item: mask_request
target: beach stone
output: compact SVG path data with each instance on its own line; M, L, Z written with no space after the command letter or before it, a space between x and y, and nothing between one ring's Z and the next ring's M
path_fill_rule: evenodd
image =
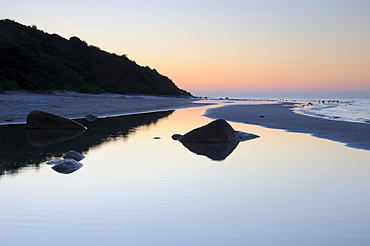
M244 141L249 140L256 138L259 138L259 136L251 133L242 132L240 131L236 131L236 132L238 135L240 139L240 141Z
M90 122L92 122L96 120L97 119L99 118L95 115L93 114L87 114L85 117L85 119L89 121Z
M60 173L67 174L71 173L81 168L83 165L77 161L72 159L62 159L64 160L53 161L53 163L49 163L49 161L47 164L53 164L55 165L51 168L54 170Z
M73 120L72 120L59 116L45 112L36 110L34 110L28 114L27 119L26 128L31 129L79 129L83 130L87 129L86 127L79 123Z
M76 151L72 150L70 151L64 156L62 157L65 159L72 159L78 161L79 161L85 158L85 156L84 156L80 153Z
M223 119L217 119L206 125L195 129L189 132L182 136L179 140L181 142L190 142L211 143L218 143L239 142L240 138L236 131Z
M173 134L171 138L174 140L180 140L182 137L182 135L180 134Z

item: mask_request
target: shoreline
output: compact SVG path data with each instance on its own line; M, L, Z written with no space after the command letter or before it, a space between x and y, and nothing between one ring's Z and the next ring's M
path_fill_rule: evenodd
M193 98L182 98L148 95L95 94L85 94L73 92L56 91L52 93L42 94L31 93L19 91L9 91L0 95L0 125L25 124L27 116L32 110L39 110L54 114L71 119L79 119L83 118L88 114L93 114L101 118L120 116L179 109L183 108L203 106L222 103L218 100L205 100ZM309 134L316 137L343 143L349 147L366 150L370 150L370 124L340 121L321 118L299 113L295 111L300 102L289 102L255 101L254 99L252 104L243 104L236 100L222 101L225 105L206 110L203 116L213 119L222 118L226 120L241 123L258 125L270 128ZM232 103L230 106L225 103Z
M73 92L68 92L58 91L51 93L43 94L31 93L20 91L9 91L0 95L0 125L21 124L25 124L27 116L32 110L39 110L71 119L79 119L83 118L88 114L94 114L100 118L113 117L123 115L146 113L177 109L181 108L202 106L211 104L192 98L182 98L148 95L132 95L110 94L85 94Z
M315 117L297 113L292 110L299 104L295 103L283 102L285 103L252 105L244 105L238 104L209 109L205 112L204 116L213 119L222 118L229 121L263 126L269 128L287 130L285 131L310 134L315 137L321 138L343 143L349 147L365 150L370 150L370 124L332 120Z

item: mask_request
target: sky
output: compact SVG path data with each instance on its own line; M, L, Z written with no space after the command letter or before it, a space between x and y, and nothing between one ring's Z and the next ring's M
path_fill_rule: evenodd
M119 55L125 54L140 65L154 68L160 73L170 78L177 86L190 92L195 95L212 96L251 97L352 96L370 96L370 0L206 0L200 1L154 0L97 0L93 1L67 0L60 1L40 0L0 0L0 18L8 18L26 25L35 25L39 29L65 37L78 36L89 44Z

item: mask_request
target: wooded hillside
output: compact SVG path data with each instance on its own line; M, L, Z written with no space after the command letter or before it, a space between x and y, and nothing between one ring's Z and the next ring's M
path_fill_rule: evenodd
M49 34L39 30L34 26L26 26L10 20L0 20L0 91L18 89L36 92L63 90L74 91L84 93L99 93L108 92L125 94L126 93L138 93L183 96L187 96L191 94L180 89L168 78L160 74L154 69L140 66L124 55L120 56L106 52L81 40L77 37L72 37L68 40L56 34Z

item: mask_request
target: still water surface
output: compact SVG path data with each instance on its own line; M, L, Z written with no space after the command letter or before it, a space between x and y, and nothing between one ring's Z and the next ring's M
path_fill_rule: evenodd
M87 131L73 139L48 145L36 146L34 139L28 139L24 126L1 126L0 227L1 245L370 245L370 151L351 149L341 144L301 134L236 123L230 123L237 130L258 134L259 138L240 143L229 156L220 162L191 152L180 143L171 139L173 133L183 133L212 121L201 116L208 107L203 107L114 118L100 119L93 123L81 122L89 127ZM82 152L87 157L80 162L85 166L71 174L59 174L45 162L59 158L72 149Z

